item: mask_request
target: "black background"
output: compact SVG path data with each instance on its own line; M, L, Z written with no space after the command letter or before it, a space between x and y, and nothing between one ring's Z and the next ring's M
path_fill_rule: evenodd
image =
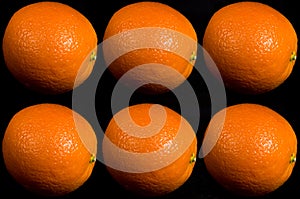
M0 56L0 84L1 98L0 109L0 138L2 139L7 125L12 116L21 109L34 104L45 102L58 103L72 108L72 92L53 96L42 95L26 89L15 80L7 70L3 59L2 50ZM298 77L300 74L299 61L296 61L292 74L282 85L270 92L255 96L243 95L227 91L227 106L244 102L250 102L257 103L268 106L279 113L287 119L295 130L296 134L300 135L300 97L297 93L300 80ZM192 198L202 199L211 198L240 198L229 193L214 182L205 169L202 159L198 158L192 174L188 181L177 190L161 198L175 199ZM77 190L70 194L59 198L86 198L90 197L103 198L114 198L120 195L124 198L140 198L124 190L110 177L102 163L98 160L91 176L85 184ZM186 16L192 23L198 35L199 44L202 44L202 39L206 25L214 12L223 6L238 1L230 0L162 0L158 2L165 3L176 9ZM110 18L115 11L128 4L138 2L133 0L115 1L78 0L68 1L61 0L60 2L68 4L79 11L87 17L93 25L97 33L99 42L101 42L105 28ZM110 106L110 95L116 81L111 77L109 73L105 73L98 84L99 89L96 96L97 102L96 107L102 119L100 123L104 129L111 117ZM6 198L21 195L25 197L36 198L40 198L25 190L10 177L6 170L1 155L0 164L0 198ZM275 191L261 198L265 198L286 197L292 195L297 198L300 197L300 164L296 164L291 176L285 184ZM37 1L29 0L0 0L0 37L3 38L5 28L11 16L19 9L24 6ZM299 22L297 2L289 0L269 0L265 1L261 0L260 2L268 4L279 11L287 17L293 25L297 33L299 32ZM155 96L145 96L141 94L134 94L131 99L131 103L150 102L155 102L166 105L177 111L181 111L178 103L172 92ZM203 95L199 101L200 107L207 104L205 98L205 85L201 79L197 71L193 71L188 80L193 87L198 96ZM210 118L208 114L201 117L199 129L197 133L200 143L203 132Z

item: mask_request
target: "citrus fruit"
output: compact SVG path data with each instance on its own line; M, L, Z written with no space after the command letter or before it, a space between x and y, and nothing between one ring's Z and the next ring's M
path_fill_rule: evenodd
M97 143L95 134L89 122L79 114L65 106L54 104L43 103L26 107L15 114L11 119L6 129L2 143L2 150L4 162L7 170L16 181L25 188L35 194L46 196L58 196L67 194L75 190L85 183L91 174L95 164Z
M203 142L205 154L203 158L208 171L217 182L226 189L237 195L250 196L261 196L273 192L287 181L292 173L296 161L297 147L297 140L296 135L292 127L286 119L277 112L263 105L247 103L243 103L230 106L220 111L213 116L207 128Z
M197 148L197 141L195 132L188 122L181 115L169 108L158 104L152 104L145 103L133 105L124 108L115 114L107 126L102 144L104 162L110 175L126 190L138 195L147 196L159 196L167 194L177 189L187 181L191 174L195 165Z
M105 30L103 40L103 53L105 61L110 71L119 81L122 76L123 83L134 89L138 88L141 92L154 94L166 92L178 86L188 78L193 69L196 57L197 49L197 37L195 29L189 20L177 10L165 4L157 2L137 2L125 6L115 12L110 19Z
M87 18L79 12L68 5L56 2L38 2L23 7L14 13L7 25L4 35L2 45L5 62L8 69L15 78L28 88L41 93L50 94L60 94L71 90L87 79L91 72L95 62L97 46L97 35L92 25Z
M216 65L223 79L225 86L233 91L248 94L261 94L273 90L283 83L290 75L293 69L295 63L297 51L297 36L294 27L287 18L277 10L268 5L257 2L236 2L223 7L215 12L208 23L203 38L203 47L208 53Z

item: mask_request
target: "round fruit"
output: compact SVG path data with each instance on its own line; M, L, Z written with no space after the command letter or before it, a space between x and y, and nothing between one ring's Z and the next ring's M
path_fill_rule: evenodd
M157 2L137 2L123 7L113 14L107 26L104 34L103 49L104 57L109 69L114 76L119 80L122 75L126 74L124 83L133 88L140 88L139 91L152 94L165 92L178 86L188 78L193 69L196 57L197 49L197 35L192 25L188 19L178 11L168 5Z
M205 153L204 160L207 170L211 175L221 186L235 194L246 196L256 196L265 195L274 191L286 182L289 178L295 165L297 150L297 139L294 130L285 118L266 106L255 104L242 103L230 106L220 111L213 116L207 128L203 142Z
M95 134L89 122L80 115L67 107L56 104L48 104L47 103L29 106L21 110L14 115L7 126L2 143L2 149L4 162L7 170L15 180L28 190L36 194L47 196L58 196L70 193L78 188L87 181L92 172L96 159L96 154L97 142Z
M156 104L149 104L139 104L130 106L121 110L113 116L105 132L105 136L103 140L103 152L104 162L113 179L126 189L136 194L144 196L159 196L167 194L177 189L187 181L191 174L196 161L197 143L196 135L193 129L187 121L178 113L167 107Z
M38 2L26 6L16 11L9 21L4 34L3 43L3 52L6 65L9 70L15 78L28 88L41 93L50 94L58 94L70 91L87 79L91 72L95 63L97 44L97 35L92 25L87 18L76 10L67 5L56 2Z
M218 68L226 87L236 92L250 94L259 94L267 92L274 89L280 85L288 78L291 73L296 60L297 48L297 35L290 21L278 11L267 5L257 2L238 2L226 6L218 10L211 18L206 28L203 39L203 47L209 54Z

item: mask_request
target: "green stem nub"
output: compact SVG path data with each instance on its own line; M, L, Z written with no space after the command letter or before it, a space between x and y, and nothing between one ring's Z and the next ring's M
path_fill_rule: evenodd
M193 51L190 57L190 62L195 61L197 58L195 51Z
M290 60L291 62L296 60L297 56L295 51L293 51L291 55Z
M196 157L195 153L192 153L189 163L193 163L196 162Z
M96 158L95 154L91 154L91 159L90 157L89 163L93 163L96 162Z
M296 154L293 153L291 156L290 161L290 163L295 163L296 161Z
M93 51L90 56L90 62L95 61L97 57L96 53Z

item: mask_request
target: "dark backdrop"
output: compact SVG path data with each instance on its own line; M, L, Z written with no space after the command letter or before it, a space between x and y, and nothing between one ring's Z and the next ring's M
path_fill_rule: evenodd
M46 96L32 92L26 89L16 81L6 69L1 50L0 57L0 88L1 92L0 115L0 138L2 139L7 125L12 116L21 109L27 106L43 102L50 102L62 104L71 107L72 105L72 92L54 96ZM270 92L256 96L250 96L227 92L227 105L231 105L244 102L251 102L265 105L273 109L285 117L293 127L298 136L300 132L300 115L299 94L297 95L300 71L298 59L291 75L284 83L274 90ZM206 199L211 198L220 199L239 198L232 195L221 188L208 174L202 160L198 158L192 175L184 185L177 190L170 194L162 197L167 199L200 198ZM232 3L237 1L231 0L161 0L160 2L168 4L182 13L190 20L197 32L200 45L204 31L209 19L215 11L225 5ZM139 198L123 190L115 181L111 179L102 163L98 161L90 178L84 185L74 192L67 196L60 198L86 198L90 197L109 198L114 198L120 195L124 198ZM82 13L91 21L97 33L100 42L107 24L114 12L126 5L137 1L131 0L115 1L111 0L106 2L102 1L74 0L72 1L60 0L60 2L68 4ZM104 129L111 117L110 106L110 94L116 81L107 72L101 79L98 86L97 101L97 109L102 118L100 123ZM25 190L10 177L6 170L1 155L0 162L0 198L13 197L19 195L32 198L38 198ZM296 6L296 1L286 0L261 0L260 2L266 3L279 11L283 14L290 20L297 32L299 32L299 16L297 12L300 8ZM261 198L286 197L292 195L295 197L300 197L300 172L297 162L292 175L284 185L274 192ZM0 0L0 38L2 38L6 26L13 13L25 5L38 1L28 0ZM157 96L149 96L145 97L139 94L134 94L131 99L131 103L150 102L157 102L168 106L177 111L181 111L178 102L172 92ZM206 101L205 84L199 80L199 74L194 70L188 80L193 87L198 96L202 95L202 102L200 99L200 108L207 105ZM204 111L204 115L202 116L197 134L200 142L204 130L210 118Z

